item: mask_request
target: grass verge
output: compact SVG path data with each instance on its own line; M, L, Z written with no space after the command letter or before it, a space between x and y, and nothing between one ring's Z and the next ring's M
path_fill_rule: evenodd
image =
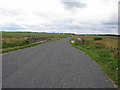
M87 54L93 59L91 60L94 60L101 68L108 76L113 82L115 85L119 86L120 82L118 78L118 60L115 59L117 58L112 57L109 52L109 50L101 48L96 48L98 47L88 44L81 44L81 43L74 40L73 37L71 40L70 38L70 42L72 40L76 41L74 43L71 43L73 47L74 47L85 52Z
M12 48L2 49L1 52L4 53L16 50L25 48L34 46L45 42L36 42L38 43L34 43L23 46L14 47Z
M25 48L35 46L39 44L45 43L45 42L58 40L65 39L67 37L62 37L64 38L52 38L46 41L42 42L33 43L22 46L19 46L11 48L2 49L1 48L0 53L4 53L16 50Z

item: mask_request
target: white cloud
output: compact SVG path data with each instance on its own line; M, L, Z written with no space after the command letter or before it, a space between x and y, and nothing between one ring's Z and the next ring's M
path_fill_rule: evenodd
M116 32L117 34L117 24L116 26L114 25L117 21L118 13L118 0L74 0L74 3L73 0L48 0L0 0L0 26L4 28L10 25L13 26L18 26L25 29L21 29L21 31L26 31L51 32L61 32L88 33L114 33ZM6 29L1 29L4 30ZM66 8L67 6L67 10Z

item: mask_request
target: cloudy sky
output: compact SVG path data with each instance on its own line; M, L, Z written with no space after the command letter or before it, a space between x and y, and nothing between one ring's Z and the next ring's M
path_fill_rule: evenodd
M89 34L109 34L107 33L113 34L117 34L118 32L118 1L120 0L0 0L0 25L1 31L23 31L42 32L65 32L70 33Z

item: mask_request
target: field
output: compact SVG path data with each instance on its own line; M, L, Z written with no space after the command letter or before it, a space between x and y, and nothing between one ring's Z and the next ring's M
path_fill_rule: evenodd
M119 37L107 36L75 36L75 37L70 40L72 40L75 42L71 44L76 48L81 50L88 54L93 60L95 60L96 63L99 64L103 71L112 79L113 83L116 83L114 84L119 85L120 83L120 78L118 78L118 66L120 49L118 45L120 44L119 39L120 41L120 38Z
M43 33L30 33L16 32L2 32L1 36L0 34L1 39L0 46L2 46L1 48L1 52L4 52L2 53L6 52L19 49L27 47L36 45L42 43L42 41L47 42L45 41L57 40L65 38L66 38L70 35L61 34L57 34Z
M120 56L119 57L120 49L119 45L120 43L120 39L119 37L111 36L85 36L75 35L74 37L69 40L74 41L74 43L71 43L74 47L83 51L89 55L102 69L111 79L116 85L119 85L120 83L120 77L119 79L118 74L119 68L118 70L119 65L118 64ZM2 35L0 35L1 39L0 46L2 46L0 50L1 50L2 54L3 53L15 50L20 49L37 45L43 43L47 41L63 39L68 37L71 35L67 34L58 34L40 33L31 33L13 32L2 32Z
M68 36L64 34L60 34L46 33L36 33L22 32L2 32L2 36L18 36L22 37L23 35L23 37L28 36Z

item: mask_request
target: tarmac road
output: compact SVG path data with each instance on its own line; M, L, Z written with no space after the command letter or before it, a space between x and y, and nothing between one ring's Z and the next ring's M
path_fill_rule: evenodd
M90 57L81 51L74 48L74 46L73 48L69 42L69 38L67 38L67 39L55 41L47 42L36 46L23 49L14 51L10 53L6 54L2 56L2 70L3 78L2 76L3 82L3 88L114 88L112 84L100 69L99 66L94 63L90 58Z

